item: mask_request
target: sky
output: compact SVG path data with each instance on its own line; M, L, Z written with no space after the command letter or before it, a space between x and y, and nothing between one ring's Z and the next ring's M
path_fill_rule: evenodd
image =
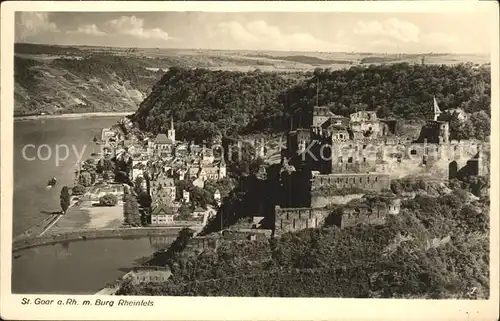
M370 13L332 12L328 13L260 12L17 12L15 20L15 42L68 45L87 45L150 48L177 48L196 49L292 51L359 52L408 53L437 52L456 53L489 53L491 23L485 17L484 12L472 11L449 13Z

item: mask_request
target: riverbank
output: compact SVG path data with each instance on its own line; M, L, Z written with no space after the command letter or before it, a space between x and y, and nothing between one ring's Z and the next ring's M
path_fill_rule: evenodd
M54 119L76 119L94 117L122 117L130 115L136 111L128 111L126 112L103 112L81 113L62 114L50 115L42 115L20 116L14 116L14 121L31 120Z
M191 224L180 225L168 227L147 227L131 228L109 229L85 229L56 234L46 234L42 236L29 237L13 241L12 248L12 252L43 245L47 245L64 242L94 239L117 238L136 237L159 236L176 236L183 228L190 227L196 229L196 227Z

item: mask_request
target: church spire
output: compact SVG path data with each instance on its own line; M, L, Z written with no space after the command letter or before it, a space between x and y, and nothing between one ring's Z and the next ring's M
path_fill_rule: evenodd
M167 135L168 133L168 137L174 144L176 139L175 135L175 131L173 117L172 115L171 119L170 130L169 128Z
M433 113L434 121L437 121L440 114L442 113L439 107L436 99L434 95L433 102Z

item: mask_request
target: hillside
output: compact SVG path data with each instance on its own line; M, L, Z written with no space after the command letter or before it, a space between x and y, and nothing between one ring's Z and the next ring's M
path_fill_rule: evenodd
M333 70L384 63L420 63L423 56L426 64L456 64L460 62L470 62L474 64L487 64L490 58L483 56L442 54L406 55L387 55L364 53L274 52L168 49L153 48L149 49L82 46L54 46L17 43L15 47L15 114L20 115L44 112L55 113L118 111L134 111L145 97L150 93L153 85L161 78L163 71L174 66L184 68L201 68L212 70L248 72L257 70L278 73L286 80L300 80L311 78L313 70L318 67Z
M445 65L428 65L399 63L387 65L371 65L367 67L356 67L340 70L316 69L313 76L309 80L300 83L288 92L292 102L289 106L291 110L312 107L318 99L319 105L329 105L334 113L346 116L358 110L376 110L379 117L397 116L405 118L421 119L426 117L435 96L441 109L461 108L468 113L483 111L490 114L490 93L491 89L490 68L486 66L478 67L471 64ZM315 90L319 83L319 90L318 97Z
M15 56L15 100L14 111L15 115L23 115L42 112L54 114L67 113L115 111L135 111L143 98L148 95L153 84L158 80L162 73L148 70L129 59L110 56L93 56L79 59L63 57L43 61Z
M165 131L170 124L170 118L173 117L178 125L179 136L189 139L209 139L221 130L231 132L239 131L249 124L265 129L271 125L278 130L282 122L282 105L278 102L279 94L296 83L296 80L283 77L276 73L254 72L246 73L234 71L210 71L206 69L184 69L172 67L154 87L152 92L142 103L134 116L134 120L141 129L155 133Z
M469 193L460 188L450 186L453 190L442 189L438 194L427 185L428 191L420 190L416 198L403 202L401 214L390 218L384 226L361 225L342 229L331 227L320 229L308 229L298 232L285 234L278 240L247 242L227 242L216 251L206 250L198 256L179 255L159 264L168 264L173 274L169 280L163 283L124 284L118 293L124 295L224 296L301 297L388 298L415 298L438 299L451 298L472 299L489 298L489 200L463 197Z
M316 68L310 77L289 77L285 74L256 71L245 73L237 71L210 71L206 69L194 69L171 68L154 87L153 92L141 104L133 119L141 129L154 133L165 132L170 124L170 117L174 117L180 136L189 140L209 139L221 131L232 134L240 134L253 131L281 132L289 126L291 111L296 126L306 126L312 107L317 103L329 106L332 112L346 116L359 110L376 110L378 116L384 118L402 118L414 121L404 129L418 129L424 120L428 119L434 96L443 110L459 108L471 117L464 122L454 118L450 118L451 139L486 138L490 131L490 70L488 66L477 67L471 64L447 65L426 65L401 63L389 65L374 65L337 70Z

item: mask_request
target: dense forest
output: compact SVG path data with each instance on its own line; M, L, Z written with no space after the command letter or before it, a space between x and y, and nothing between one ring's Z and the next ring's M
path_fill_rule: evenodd
M442 110L460 108L469 113L483 111L490 114L490 93L491 87L490 68L486 66L478 67L471 64L460 64L451 66L443 65L426 65L402 63L401 64L373 65L362 67L358 66L340 70L316 69L312 78L299 84L282 95L282 101L289 111L294 111L301 108L309 108L316 104L317 98L319 105L328 105L334 114L345 115L361 110L376 110L379 117L398 117L418 119L425 119L432 105L433 96L437 99ZM285 105L285 101L292 102ZM319 92L317 96L317 87Z
M130 295L233 296L306 297L397 298L487 298L489 294L489 200L487 196L476 198L469 193L469 187L452 182L449 187L453 189L451 193L421 193L414 199L404 201L400 215L390 217L384 226L356 226L343 229L328 227L321 229L308 229L298 232L285 234L279 239L250 242L228 242L216 251L206 250L196 257L178 255L167 261L174 275L167 282L160 284L142 284L137 286L127 283L123 285L118 294ZM431 189L420 184L413 184L412 188L422 188Z
M242 130L248 124L255 119L277 117L281 119L283 108L278 99L279 94L295 84L295 80L285 78L276 73L256 72L249 72L211 71L204 69L193 69L171 68L153 88L153 92L143 101L135 115L134 120L138 123L140 128L153 132L166 131L170 124L170 117L174 118L179 127L179 135L184 136L202 136L208 140L219 131L233 132Z
M220 131L239 133L255 130L281 131L288 126L290 115L302 114L304 119L316 103L329 106L332 112L346 116L358 110L375 110L380 118L427 119L435 96L442 110L459 108L471 116L469 125L452 124L452 132L461 131L452 137L462 139L475 137L484 138L484 132L489 132L489 127L477 133L472 129L479 123L489 123L490 107L490 66L479 67L472 64L461 64L450 66L400 63L388 65L355 66L340 70L316 69L308 79L304 81L295 76L264 72L252 72L248 73L194 69L171 68L154 87L152 94L144 100L135 116L135 120L142 129L153 132L165 131L169 124L170 116L175 118L181 136L196 137L202 133L207 139Z

